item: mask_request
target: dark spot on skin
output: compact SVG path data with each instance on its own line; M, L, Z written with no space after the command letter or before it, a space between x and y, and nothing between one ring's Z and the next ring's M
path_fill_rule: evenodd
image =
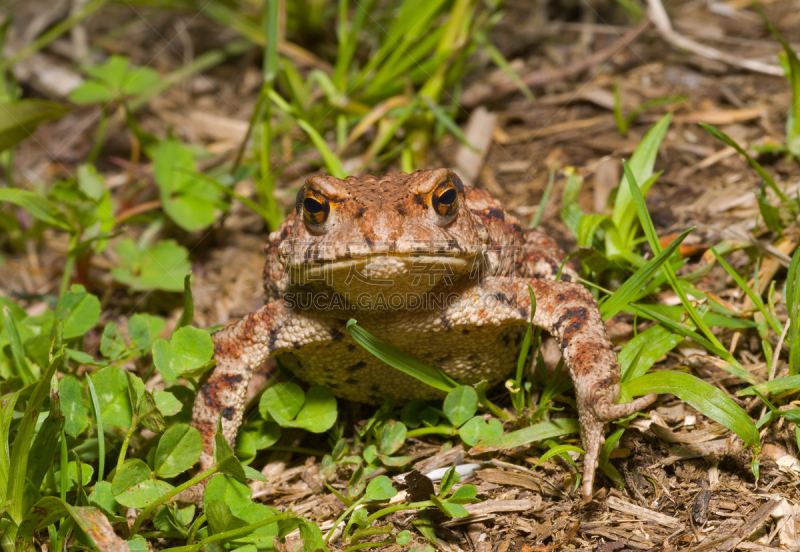
M275 350L275 344L277 340L278 334L278 328L274 328L269 331L268 349L271 355Z
M588 310L584 307L573 307L566 310L553 325L553 328L558 331L563 323L567 320L571 319L575 319L575 322L582 322L588 319Z
M370 390L375 393L378 394L380 394L380 387L377 383L373 383L370 387Z
M443 314L440 318L440 322L446 331L450 331L452 329L452 325L448 318L446 314Z
M361 219L366 212L366 209L363 207L358 207L354 213L353 215L354 219Z
M340 388L340 385L336 382L329 382L326 384L330 389L335 390Z
M404 217L408 214L405 208L402 204L398 204L395 208L396 211L399 215Z
M510 345L510 339L508 334L506 333L504 333L501 338L505 347L509 347Z
M461 330L462 334L466 335L469 334L470 330L466 328L465 328Z
M349 378L345 380L345 382L346 384L353 385L358 383L358 380L354 378Z
M436 360L441 363L442 363L450 361L452 359L452 355L449 353Z
M343 332L337 329L333 329L331 332L331 340L337 342L342 340L344 336Z
M427 207L424 197L416 194L413 197L413 201L419 206L423 208Z
M296 341L294 342L293 343L293 348L295 349L299 349L303 347L302 343Z
M500 292L497 292L492 295L494 299L498 301L499 303L503 303L504 304L508 302L507 297L504 293Z
M514 340L515 349L516 348L520 348L522 343L523 337L522 333L518 332Z
M371 247L374 245L374 241L367 235L364 235L364 240L367 245L367 246Z
M227 385L232 386L239 383L243 380L242 376L238 374L230 375L226 374L222 376L222 379Z
M452 251L453 250L463 251L462 250L462 249L458 243L455 239L452 238L448 240L448 250Z
M523 307L520 307L518 311L521 317L526 320L529 319L529 314L527 309Z
M234 408L228 407L224 407L226 408L221 409L221 413L222 417L229 421L233 419L235 412Z
M470 363L475 363L477 360L477 356L473 354L467 357L467 361Z
M351 343L348 344L347 345L347 350L350 352L354 352L357 348L357 347L355 344Z
M490 218L503 222L505 221L504 212L500 209L492 207L486 209L486 215Z
M347 368L348 372L355 372L362 369L366 367L367 365L365 361L360 361L352 365Z

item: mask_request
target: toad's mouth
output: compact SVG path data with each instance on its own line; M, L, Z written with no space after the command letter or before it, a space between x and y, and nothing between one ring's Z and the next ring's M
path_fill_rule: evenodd
M480 256L478 252L463 252L459 255L449 252L444 254L414 253L399 254L383 252L337 259L310 259L305 262L295 263L287 263L286 269L296 277L298 282L311 281L323 281L327 278L345 275L371 279L378 283L387 278L401 274L413 276L451 276L467 274L473 271L479 272Z

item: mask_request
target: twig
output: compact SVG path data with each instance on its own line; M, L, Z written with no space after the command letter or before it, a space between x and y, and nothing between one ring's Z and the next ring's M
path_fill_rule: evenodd
M578 74L603 61L612 57L639 37L650 25L650 20L645 19L613 43L589 56L561 69L536 71L520 77L527 87L539 87L545 84L563 80ZM464 92L461 101L462 106L471 107L489 100L495 100L518 89L518 85L509 78L493 84L476 84Z
M741 58L701 44L679 34L673 29L668 16L660 0L648 0L648 14L657 30L666 41L681 49L686 50L699 56L718 61L734 66L760 73L777 76L784 76L784 71L780 66L766 63L755 60Z

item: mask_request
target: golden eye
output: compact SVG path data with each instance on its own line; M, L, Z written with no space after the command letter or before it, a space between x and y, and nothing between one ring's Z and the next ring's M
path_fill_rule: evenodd
M438 186L434 191L431 197L431 204L435 212L442 217L450 217L456 213L458 206L458 192L456 187L451 179L447 179Z
M314 226L318 226L326 221L330 212L330 205L328 200L323 196L314 192L313 190L307 190L304 198L302 202L304 218L307 224Z

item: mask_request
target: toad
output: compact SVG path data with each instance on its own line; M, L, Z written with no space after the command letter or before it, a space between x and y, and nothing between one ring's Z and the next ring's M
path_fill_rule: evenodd
M309 383L328 387L337 397L379 405L388 396L400 404L416 398L435 399L443 393L383 363L354 342L344 327L351 318L374 336L440 369L461 383L500 382L514 370L531 314L530 286L535 297L533 323L549 332L560 346L575 388L582 441L585 449L582 494L585 501L590 500L606 423L640 410L655 401L654 393L620 405L620 367L593 295L577 281L575 271L563 265L564 253L550 236L525 228L485 191L464 186L456 174L443 168L406 174L337 178L326 176L311 176L297 194L295 210L268 239L264 278L266 305L214 335L216 367L195 398L192 423L201 433L205 445L200 462L203 469L211 465L214 433L220 418L224 436L232 443L242 422L246 390L253 371L271 356Z

